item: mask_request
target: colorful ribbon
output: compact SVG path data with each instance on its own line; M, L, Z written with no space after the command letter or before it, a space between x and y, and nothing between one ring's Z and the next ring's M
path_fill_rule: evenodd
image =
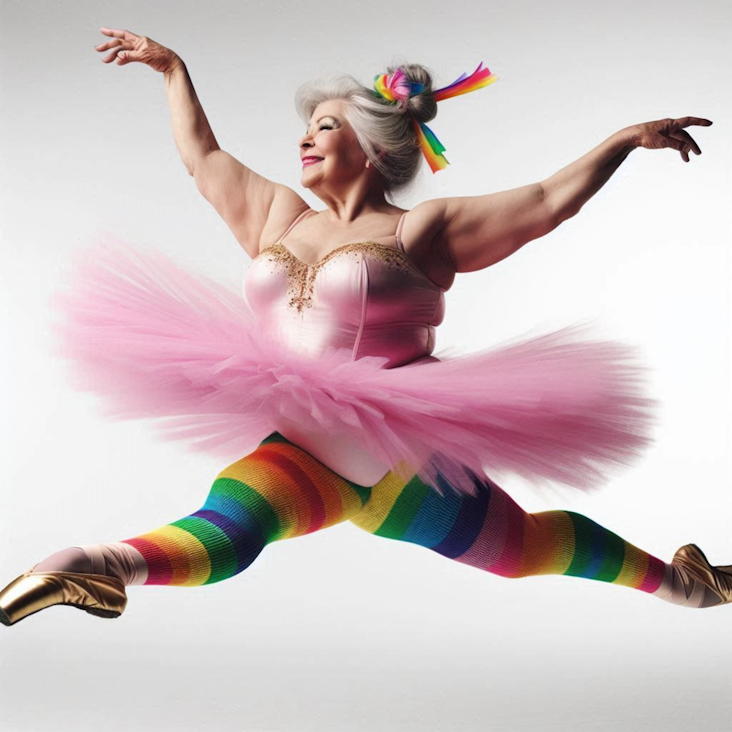
M423 91L423 84L409 81L400 67L393 75L383 74L375 76L374 88L381 96L391 102L396 103L407 100L412 96ZM436 101L441 101L452 97L471 92L486 86L495 81L499 78L480 62L476 70L469 77L464 73L451 84L433 92ZM427 125L412 118L422 152L426 159L433 173L446 168L449 163L443 154L445 148Z

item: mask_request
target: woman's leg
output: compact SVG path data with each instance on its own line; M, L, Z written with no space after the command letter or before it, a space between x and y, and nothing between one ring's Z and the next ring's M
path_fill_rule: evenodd
M720 597L707 586L627 541L587 517L571 511L553 510L528 514L504 491L492 481L482 482L476 479L477 496L460 496L450 491L443 497L415 476L407 482L390 472L372 490L371 496L361 511L350 519L355 525L375 535L419 544L450 558L507 578L515 578L546 574L563 574L622 585L643 591L673 603L694 607L706 607L720 603Z
M276 432L262 442L255 451L224 469L216 478L203 506L196 512L149 532L118 542L69 548L48 558L35 567L34 571L57 570L114 574L126 584L145 584L191 586L214 583L232 577L248 567L268 543L313 532L348 519L361 509L370 495L370 488L359 486L343 478Z

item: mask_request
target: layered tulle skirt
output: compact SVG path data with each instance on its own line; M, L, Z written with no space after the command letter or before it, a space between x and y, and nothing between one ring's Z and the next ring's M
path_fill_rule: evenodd
M191 449L207 451L223 459L235 460L253 450L285 417L313 435L350 437L382 463L406 478L415 473L441 493L448 489L474 494L476 481L514 473L541 487L555 483L586 490L602 486L614 472L636 463L650 443L657 403L646 395L646 370L634 346L591 336L592 325L582 324L501 344L477 352L426 359L390 369L382 356L353 359L350 349L331 349L316 358L294 351L263 331L241 294L198 273L193 274L160 253L142 250L111 237L97 237L93 246L76 253L68 264L66 285L53 294L51 304L58 316L53 325L53 354L68 360L72 386L98 395L99 414L112 419L149 419L161 438L184 441Z

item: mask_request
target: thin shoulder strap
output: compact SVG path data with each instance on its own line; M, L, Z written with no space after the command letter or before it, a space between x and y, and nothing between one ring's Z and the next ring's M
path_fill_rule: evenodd
M404 251L404 246L401 237L401 233L405 217L408 212L404 212L400 218L398 224L396 234L396 240L398 248L402 251Z
M315 211L309 208L302 212L291 224L280 238L279 241L282 242L290 232L304 217L310 213L315 213Z

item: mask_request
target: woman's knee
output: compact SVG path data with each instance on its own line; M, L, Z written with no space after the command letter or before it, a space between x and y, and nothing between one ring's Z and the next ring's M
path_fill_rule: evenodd
M356 485L334 472L303 449L275 433L260 444L253 452L228 466L217 475L209 498L213 500L222 493L250 506L255 513L269 524L277 539L305 534L343 521L358 513L370 495L370 488Z

